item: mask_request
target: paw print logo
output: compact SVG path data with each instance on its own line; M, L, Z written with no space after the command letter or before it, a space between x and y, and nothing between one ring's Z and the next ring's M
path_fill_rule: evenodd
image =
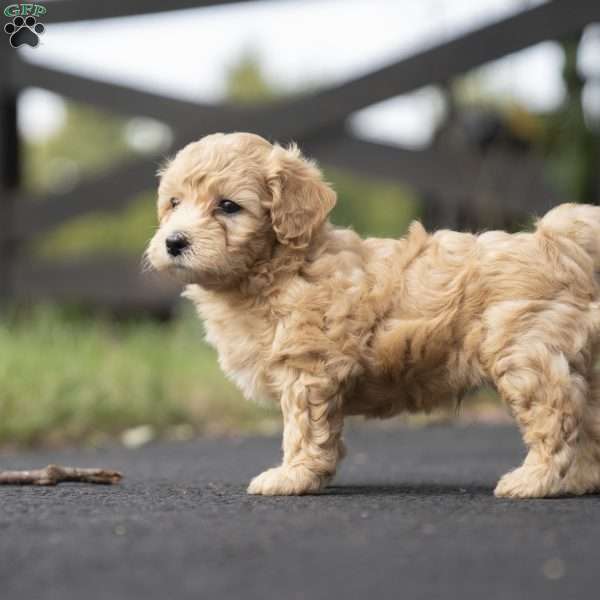
M45 32L45 28L43 24L37 22L37 19L33 16L28 16L25 18L18 16L4 26L4 32L10 35L10 43L13 48L17 48L23 45L28 45L34 48L38 46L39 42L39 36Z

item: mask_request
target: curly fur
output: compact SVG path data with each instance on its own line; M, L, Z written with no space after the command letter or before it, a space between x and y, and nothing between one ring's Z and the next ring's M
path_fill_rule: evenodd
M337 198L314 164L304 159L296 147L284 148L249 133L211 135L182 149L162 172L158 201L160 226L146 253L155 269L176 274L188 284L184 295L195 304L206 325L207 340L218 349L220 365L248 397L280 403L284 419L283 464L256 477L248 488L254 494L302 494L320 490L332 477L343 454L342 428L345 415L387 417L403 411L425 411L454 400L469 389L485 383L494 384L516 418L529 452L522 466L502 477L496 488L497 496L536 497L585 493L600 490L600 377L593 371L598 351L600 308L597 272L600 268L600 207L564 204L547 213L532 233L509 234L498 230L475 235L444 230L430 235L415 221L403 239L362 239L351 230L333 227L326 219ZM170 257L165 250L165 238L177 230L185 233L192 244L180 257ZM229 216L218 209L220 198L232 198L243 210ZM174 209L168 200L173 197L181 202Z

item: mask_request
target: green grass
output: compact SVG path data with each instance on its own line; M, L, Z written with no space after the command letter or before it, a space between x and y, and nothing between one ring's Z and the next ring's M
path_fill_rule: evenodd
M190 424L195 432L211 432L218 433L273 430L278 421L276 411L244 400L220 372L215 354L202 339L201 325L193 315L187 314L168 324L146 321L123 323L87 317L64 310L46 307L7 317L0 321L0 444L23 445L102 440L139 424L151 425L159 435L178 425Z

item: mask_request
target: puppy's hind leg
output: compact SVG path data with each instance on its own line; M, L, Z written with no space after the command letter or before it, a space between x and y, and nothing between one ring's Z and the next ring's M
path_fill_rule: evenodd
M281 403L284 420L283 449L284 457L281 465L267 470L253 479L248 488L249 494L276 495L298 495L316 492L325 486L334 475L339 461L343 458L345 451L341 438L343 422L342 403L341 393L330 379L290 369L286 377L286 383Z
M590 383L588 399L583 412L583 423L576 456L574 461L565 478L564 487L574 493L581 493L600 492L600 372L594 370L590 375ZM599 358L596 356L594 362Z
M589 393L589 386L585 377L572 369L565 355L540 344L514 346L495 363L493 374L498 390L512 410L519 425L529 452L522 466L502 476L495 490L496 497L528 498L554 496L565 494L581 494L589 491L586 486L571 477L571 472L577 465L576 459L581 451L582 426L584 413Z

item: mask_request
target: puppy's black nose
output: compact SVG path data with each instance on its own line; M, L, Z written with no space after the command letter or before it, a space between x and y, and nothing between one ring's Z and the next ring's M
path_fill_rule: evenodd
M185 234L181 232L176 232L167 237L165 243L169 254L174 257L179 256L189 245L189 241Z

